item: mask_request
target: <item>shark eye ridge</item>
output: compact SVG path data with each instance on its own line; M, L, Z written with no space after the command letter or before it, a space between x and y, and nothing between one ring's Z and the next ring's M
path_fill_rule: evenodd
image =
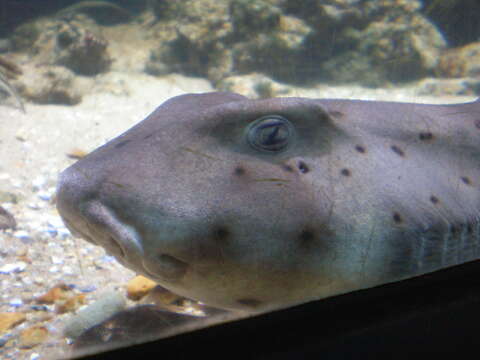
M293 142L295 130L290 121L283 117L278 115L267 115L257 119L250 123L246 130L246 134L247 140L250 146L257 150L269 152L278 152L286 150Z

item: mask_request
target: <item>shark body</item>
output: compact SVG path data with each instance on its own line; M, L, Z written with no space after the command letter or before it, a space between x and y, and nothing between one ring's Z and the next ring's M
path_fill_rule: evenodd
M166 101L144 120L65 170L59 177L57 204L60 214L72 232L104 248L126 266L176 293L221 308L255 312L278 308L409 278L480 258L480 101L462 104L438 105L333 99L282 98L253 100L231 93L184 94Z

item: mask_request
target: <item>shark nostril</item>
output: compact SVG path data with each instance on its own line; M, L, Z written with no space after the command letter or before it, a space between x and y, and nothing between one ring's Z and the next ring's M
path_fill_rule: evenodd
M143 261L144 268L147 272L155 277L159 277L166 280L175 280L181 278L186 272L188 268L188 264L183 261L176 258L170 255L162 253L152 258L148 258Z
M108 236L107 240L107 244L105 244L105 245L109 252L110 252L115 256L123 258L126 258L126 255L125 251L119 243L119 242L115 240L112 236Z

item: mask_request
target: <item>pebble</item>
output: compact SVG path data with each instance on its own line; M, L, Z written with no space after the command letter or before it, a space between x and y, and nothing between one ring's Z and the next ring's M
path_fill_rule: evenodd
M64 259L56 256L51 256L51 262L56 265L59 265L64 263Z
M0 274L7 274L23 272L25 269L27 265L25 262L16 262L18 263L14 263L6 264L1 267L0 268Z
M23 129L19 129L15 135L15 138L20 141L23 142L25 142L27 140L28 136L27 137L27 132L26 130L22 128Z
M115 261L115 257L113 257L115 256L105 255L101 257L100 260L107 263Z
M46 327L42 326L33 326L23 330L20 334L19 342L21 348L31 348L40 344L44 342L47 338L49 333Z
M126 303L125 299L121 293L117 291L113 291L102 294L101 296L97 301L78 311L77 315L67 320L63 332L66 337L76 338L82 334L86 330L97 324L102 322L126 307Z
M18 196L14 193L10 192L0 191L0 202L11 203L15 204L18 203ZM2 179L0 179L0 180L4 180Z
M8 342L9 338L8 336L3 336L5 337L0 337L0 348L2 347Z
M82 149L76 148L74 148L70 150L65 154L70 158L75 159L80 159L84 157L88 154L88 152Z
M152 290L157 284L153 281L143 276L140 275L135 277L128 282L126 287L127 291L127 297L132 300L139 300Z
M42 189L46 185L47 181L46 177L42 176L37 176L32 182L32 189L35 193L36 192Z
M24 304L22 300L18 298L14 298L16 299L12 299L9 301L9 305L13 307L20 307Z
M86 298L85 294L79 294L70 297L64 301L62 302L57 303L57 304L55 309L56 313L61 314L69 312L73 312L86 303Z
M35 301L40 304L52 304L60 300L66 300L70 295L71 297L71 289L68 285L61 283L52 288L46 293L36 298Z
M16 226L16 221L13 215L4 208L0 206L0 230L3 229L14 229Z
M39 191L37 195L41 200L46 201L50 201L52 198L52 194L44 191Z
M18 230L13 233L13 236L21 240L31 240L31 236L27 231L23 230Z
M0 334L2 334L26 320L26 317L24 313L16 312L3 312L5 313L0 313Z
M98 289L97 288L95 285L90 285L83 287L79 288L80 291L86 293L92 292Z

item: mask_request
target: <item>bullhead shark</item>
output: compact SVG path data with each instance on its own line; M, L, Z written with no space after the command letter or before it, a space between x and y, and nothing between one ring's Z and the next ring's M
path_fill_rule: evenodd
M62 172L59 178L57 192L57 210L72 233L104 248L125 266L148 277L175 293L224 309L258 312L288 306L409 278L477 259L480 255L480 101L460 104L439 105L334 99L280 98L253 100L234 93L215 92L177 96L163 103L149 116L126 132L97 149Z

